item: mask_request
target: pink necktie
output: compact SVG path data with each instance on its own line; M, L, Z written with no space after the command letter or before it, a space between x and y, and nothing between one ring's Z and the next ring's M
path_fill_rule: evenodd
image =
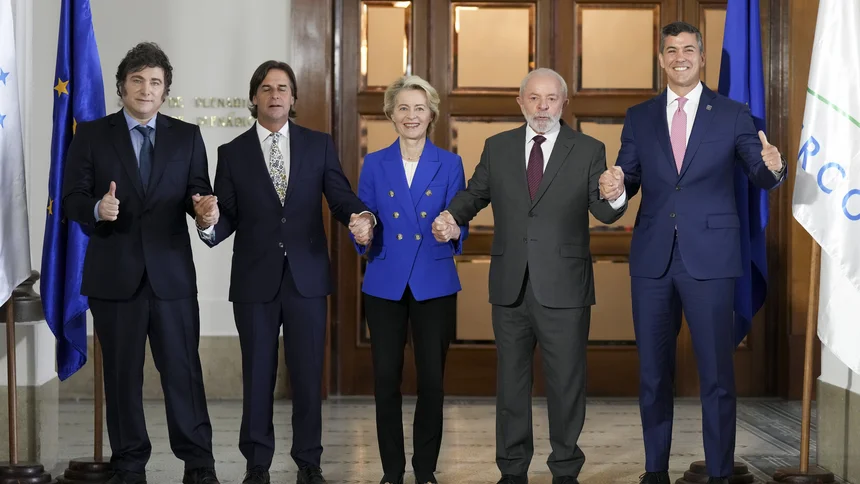
M685 153L686 147L687 116L684 107L688 99L684 97L677 98L678 108L675 112L672 119L670 134L671 143L678 173L680 173Z

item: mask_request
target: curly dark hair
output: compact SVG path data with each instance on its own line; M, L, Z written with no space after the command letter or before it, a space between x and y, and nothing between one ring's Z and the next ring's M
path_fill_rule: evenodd
M168 57L156 43L150 42L141 42L128 51L118 67L116 77L117 94L121 97L123 96L122 87L128 75L150 67L155 68L161 68L164 72L164 80L165 90L163 95L164 99L168 96L172 82L172 73L173 69Z
M292 68L287 63L273 60L270 60L263 63L255 70L250 81L249 100L251 102L249 108L252 116L256 119L258 114L257 110L257 106L252 103L253 99L262 83L270 70L275 69L284 71L287 75L289 79L292 96L294 100L298 100L296 81L296 77ZM296 112L293 105L290 109L289 114L290 118L296 118Z

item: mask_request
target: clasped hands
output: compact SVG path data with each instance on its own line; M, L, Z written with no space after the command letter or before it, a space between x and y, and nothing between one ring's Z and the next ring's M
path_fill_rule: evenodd
M622 169L617 166L613 166L602 174L599 179L599 184L600 194L603 199L610 201L616 201L624 192L624 174Z
M432 232L436 240L441 243L448 242L448 241L458 239L461 233L460 228L451 214L447 211L443 211L435 219L432 226Z
M196 193L192 198L195 214L195 218L198 228L205 230L212 226L217 224L220 216L217 196L213 195L208 195L202 196Z
M351 215L348 227L354 238L356 243L363 246L369 245L372 240L373 236L374 221L373 216L369 213L365 213L357 214L355 213Z

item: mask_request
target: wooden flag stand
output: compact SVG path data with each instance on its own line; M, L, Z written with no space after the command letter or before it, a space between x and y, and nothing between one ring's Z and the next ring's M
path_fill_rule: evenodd
M45 472L44 466L38 463L18 461L17 414L17 385L15 319L15 299L27 299L28 293L19 291L20 287L31 286L38 278L38 273L34 273L28 280L15 290L5 306L6 312L5 324L6 328L8 400L9 452L9 462L0 464L0 484L46 484L55 482L49 473Z
M794 467L778 469L767 484L785 483L800 484L820 483L825 484L835 482L834 474L816 466L809 468L809 456L811 413L811 400L812 396L814 343L817 332L817 317L820 279L821 246L813 239L812 255L810 265L810 279L805 348L801 432L800 457L799 467Z
M817 306L820 277L820 264L821 250L819 245L813 240L813 249L810 267L810 282L805 349L800 452L800 467L780 468L774 474L768 484L829 484L835 481L834 474L816 466L809 469L809 457L812 381L814 342L817 329ZM698 461L691 464L689 470L685 472L684 477L677 480L675 484L698 484L707 483L709 478L704 461ZM748 470L747 466L740 462L735 462L733 475L729 479L730 484L750 484L754 482L754 477Z
M94 371L94 452L92 458L79 458L70 460L68 468L64 472L62 476L58 477L57 482L61 484L99 484L107 482L113 475L109 459L105 459L103 455L103 402L104 398L103 387L103 371L102 354L98 337L94 335L93 359Z

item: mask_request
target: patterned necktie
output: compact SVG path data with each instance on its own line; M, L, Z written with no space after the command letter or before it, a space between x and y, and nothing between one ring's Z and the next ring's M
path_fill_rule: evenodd
M281 134L276 132L272 134L272 144L270 150L270 154L269 173L280 200L282 207L284 203L287 186L287 175L285 167L284 158L279 146L279 142Z
M152 161L154 148L152 144L150 136L153 130L153 127L139 125L134 128L143 136L143 141L138 155L139 173L143 190L146 193L150 179Z
M686 149L687 115L683 108L688 100L684 97L679 97L677 100L678 104L678 108L673 115L670 134L672 148L678 173L680 173Z
M544 164L543 152L540 145L547 139L541 135L536 135L533 139L534 143L530 153L527 168L527 178L530 197L533 200L542 180Z

